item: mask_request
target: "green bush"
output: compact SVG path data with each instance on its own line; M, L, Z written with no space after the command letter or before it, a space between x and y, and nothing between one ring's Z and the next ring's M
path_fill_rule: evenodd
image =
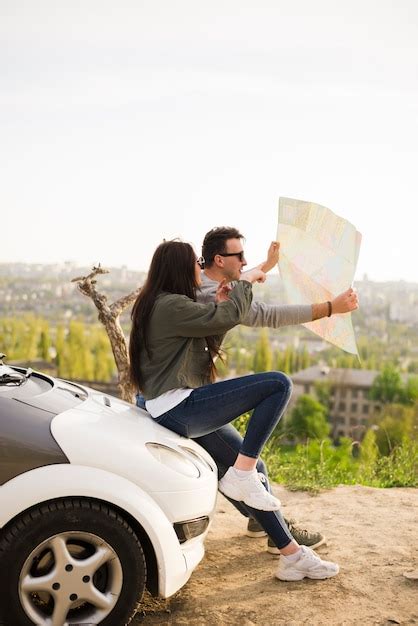
M418 443L405 438L400 446L396 447L389 456L383 456L377 459L376 474L380 487L418 487Z
M263 451L263 458L267 465L271 480L284 484L289 490L304 490L313 492L343 484L358 484L375 487L418 487L418 442L405 438L387 455L382 455L376 443L376 434L372 429L368 430L362 442L355 442L347 438L341 438L339 446L334 446L330 439L312 440L295 446L283 445L282 440L283 435L276 429ZM243 436L250 414L246 414L235 420L234 424Z

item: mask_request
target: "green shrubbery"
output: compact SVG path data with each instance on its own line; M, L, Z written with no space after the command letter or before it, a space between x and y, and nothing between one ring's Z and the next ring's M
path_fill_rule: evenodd
M387 456L381 456L373 440L374 432L370 431L370 439L365 438L362 444L355 445L348 439L343 439L339 446L334 447L329 439L299 444L292 450L283 450L279 447L271 445L266 447L263 457L268 466L271 479L284 485L291 490L308 490L313 491L342 484L358 484L376 487L418 487L418 443L405 440Z
M264 449L263 458L267 464L271 480L281 483L291 490L302 490L315 491L336 486L340 484L358 484L376 487L418 487L418 442L405 437L401 442L394 446L389 454L385 455L379 451L374 430L369 429L361 442L354 442L347 438L342 438L336 447L329 438L312 440L292 446L281 444L283 435L277 434L272 437ZM248 413L234 422L243 434L248 420Z

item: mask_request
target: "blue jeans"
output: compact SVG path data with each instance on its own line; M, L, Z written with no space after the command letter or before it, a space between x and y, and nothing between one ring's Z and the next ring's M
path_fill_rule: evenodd
M258 458L262 449L279 421L286 407L290 397L292 386L290 379L284 374L280 372L266 372L223 381L207 385L194 389L188 397L172 409L156 418L157 422L171 430L185 437L194 438L201 437L215 431L233 420L248 411L253 410L239 453L252 458Z
M246 450L250 451L249 456L259 456L255 452L262 447L281 417L289 399L291 391L291 381L285 375L278 372L268 372L215 383L194 390L190 396L176 407L155 419L162 425L184 436L191 436L212 456L218 467L219 477L222 477L229 467L233 465L239 452L246 454ZM243 504L230 500L243 515L256 519L279 548L285 547L292 539L280 511L268 512L254 509ZM229 422L250 409L254 409L244 440L235 428ZM264 486L269 490L266 466L261 459L257 461L257 471L265 475ZM137 405L145 409L144 397L137 395ZM267 429L261 433L262 425ZM187 402L194 396L193 402ZM247 445L244 443L248 435Z

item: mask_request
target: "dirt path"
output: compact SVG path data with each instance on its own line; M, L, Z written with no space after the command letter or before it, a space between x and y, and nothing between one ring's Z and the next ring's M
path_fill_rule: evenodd
M312 529L321 529L329 541L317 551L321 556L340 563L341 571L337 577L324 581L281 582L274 578L276 559L265 551L266 539L249 539L244 534L246 522L223 497L219 496L216 516L206 542L206 556L185 587L171 599L152 603L148 610L133 621L135 625L247 626L358 625L418 624L418 580L407 580L402 573L418 568L418 489L391 489L383 490L354 486L342 486L315 496L299 492L293 493L276 486L275 492L285 504L284 515L295 517Z

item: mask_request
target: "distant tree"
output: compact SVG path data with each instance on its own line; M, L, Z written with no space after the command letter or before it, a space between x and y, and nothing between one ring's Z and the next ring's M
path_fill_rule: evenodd
M332 367L343 368L357 368L361 367L361 363L358 359L356 355L348 354L349 353L344 353L338 355L335 360L335 365Z
M418 361L411 361L408 366L407 371L410 373L417 373L418 371Z
M367 360L367 369L374 370L378 369L377 368L377 360L376 355L372 354Z
M0 318L0 352L4 353L9 359L13 359L17 358L15 355L15 341L16 337L15 328L18 320L13 320L10 318Z
M294 355L294 350L292 346L287 346L284 353L283 358L283 366L282 371L286 373L292 373L294 370L294 364L295 360Z
M399 404L385 405L381 413L377 417L375 415L373 428L376 435L376 442L381 453L388 456L396 447L400 445L405 438L409 440L418 438L418 401L412 406L404 406Z
M64 327L60 324L57 328L56 332L55 345L56 355L55 359L57 370L57 375L60 377L68 377L67 366L67 358L65 338L65 331Z
M319 380L314 383L315 394L318 400L326 409L328 414L331 404L331 385L330 381L323 381Z
M40 335L38 346L38 351L39 355L44 361L49 362L51 358L50 352L51 344L51 340L49 326L48 322L44 321Z
M393 365L389 364L384 366L383 370L381 372L375 379L369 393L370 398L383 404L394 403L398 402L402 399L403 391L402 379L398 370Z
M308 368L311 364L311 358L306 346L306 344L300 354L299 367L298 369L301 370Z
M115 370L115 363L112 355L108 338L103 328L94 328L92 336L92 349L94 373L94 380L107 382L111 380Z
M67 338L68 348L68 365L70 378L86 380L93 380L94 376L93 358L90 347L90 338L86 331L84 323L79 321L72 320L69 326L69 330Z
M248 374L252 367L252 362L251 352L244 347L240 347L236 346L233 359L235 364L236 375L243 375Z
M312 361L306 346L301 350L297 350L289 344L284 351L276 351L274 355L275 368L286 373L291 373L302 370L310 366Z
M305 441L308 439L322 439L328 437L330 430L330 426L327 421L326 416L327 412L326 407L310 395L301 395L297 400L289 418L286 421L286 432L289 438L293 438L299 441Z
M38 345L40 336L41 328L40 320L29 314L23 320L24 323L23 332L19 339L19 346L18 355L14 358L23 358L26 360L31 361L36 360L38 353Z
M360 445L360 471L364 481L364 479L370 481L373 477L377 460L379 456L379 450L376 441L376 431L370 428L366 432Z
M253 368L254 372L260 372L271 371L272 367L272 353L270 345L268 332L267 328L262 328L259 335L259 338L256 344L254 360L254 364Z
M406 382L402 391L401 399L403 404L407 405L411 405L415 404L418 399L418 376L410 376Z

